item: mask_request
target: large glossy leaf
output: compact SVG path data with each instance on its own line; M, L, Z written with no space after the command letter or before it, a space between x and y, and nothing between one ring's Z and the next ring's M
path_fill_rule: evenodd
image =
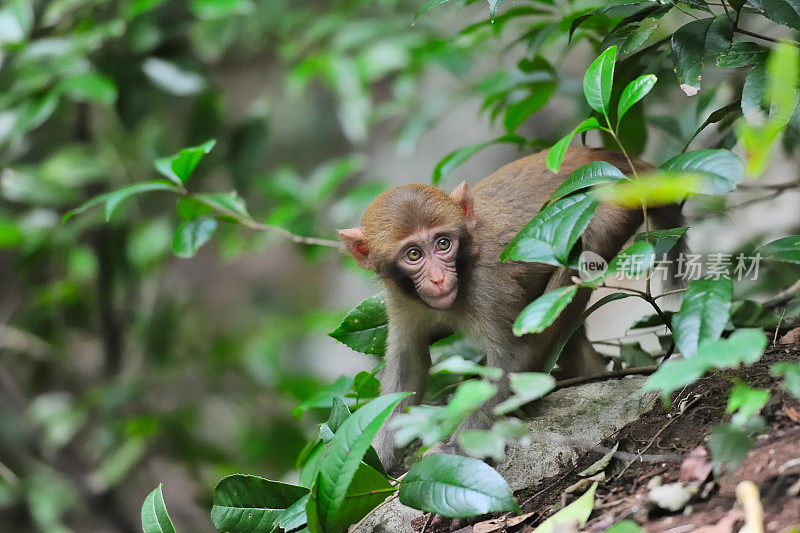
M307 520L306 511L306 507L310 494L306 494L279 514L275 520L277 526L287 532L295 530L306 524Z
M81 102L84 101L95 101L100 102L106 105L112 105L116 102L117 96L117 88L112 79L106 76L96 72L88 72L69 77L58 84L57 90L62 91L73 100Z
M539 526L535 529L533 533L551 533L556 530L558 524L572 523L577 522L579 528L583 526L588 520L594 508L594 494L599 482L594 482L590 488L579 498L547 519Z
M700 89L700 85L705 55L721 53L729 48L733 34L733 23L727 15L723 14L718 16L705 18L689 22L677 30L672 36L671 43L673 66L682 90L689 96L694 96Z
M716 64L721 68L736 68L755 64L766 60L768 55L769 49L752 42L746 41L734 43L725 51L717 55Z
M176 230L172 243L172 252L179 257L188 258L195 256L200 247L201 247L211 239L217 227L217 221L212 217L204 216L192 220L182 222Z
M348 489L358 468L375 435L397 405L409 393L395 393L376 398L363 406L344 421L331 442L327 451L308 504L307 511L311 521L312 512L324 530L335 531Z
M661 364L659 368L648 380L644 386L646 390L661 390L666 397L673 392L696 381L711 369L723 369L736 367L741 363L752 364L760 358L767 343L767 338L761 329L750 329L744 328L735 331L729 338L702 343L695 357L680 359L670 359Z
M491 512L510 511L521 512L508 485L499 473L479 460L455 455L435 454L424 458L415 464L406 475L401 483L399 496L402 503L411 507L453 518L470 517Z
M580 275L584 280L583 286L597 287L607 279L616 276L622 281L627 278L639 276L644 274L655 264L655 247L648 241L638 241L623 250L609 262L605 270L601 272L593 273L579 264Z
M501 254L501 261L514 260L545 263L553 265L568 265L570 252L591 220L599 204L593 196L587 193L577 193L551 203L543 209L510 241Z
M705 178L701 192L707 194L723 194L734 190L744 177L744 166L740 159L729 150L717 149L708 149L682 153L663 163L659 168L666 171L679 172L690 172L700 174Z
M562 161L568 147L573 137L578 134L595 129L600 129L607 132L607 128L602 127L595 116L586 119L572 131L557 142L549 151L546 158L546 166L553 172L558 172L561 166Z
M380 473L362 462L359 465L347 490L343 504L338 510L327 517L328 521L326 525L328 531L345 531L348 526L357 522L378 505L389 495L398 489L390 484L385 475Z
M566 287L558 288L546 293L535 300L523 309L513 324L513 331L516 336L520 336L529 333L538 333L543 331L553 323L574 297L577 291L578 287L574 285Z
M574 192L582 190L598 184L615 183L627 177L615 166L605 161L597 161L589 163L578 168L565 180L551 196L545 204L545 206L553 200L566 196Z
M368 354L383 356L385 352L388 332L388 317L386 311L384 296L379 294L366 299L360 303L347 314L339 327L328 335L357 351Z
M733 293L731 280L727 278L716 279L697 279L689 283L686 290L681 308L672 318L673 331L677 348L685 357L690 358L695 356L701 343L717 340L720 336L728 320Z
M146 498L142 506L141 513L141 518L143 533L177 533L169 516L164 502L162 490L163 484L159 484Z
M133 196L147 192L158 191L170 191L178 193L179 189L171 183L165 180L154 180L134 184L112 191L97 196L89 200L79 207L69 211L64 216L64 222L75 215L80 214L98 205L106 203L105 214L106 220L108 221L120 205L125 201Z
M617 124L627 111L651 91L657 80L656 76L652 74L648 74L639 77L632 81L626 86L621 95L618 103Z
M235 474L222 479L214 489L211 518L217 530L233 532L271 532L277 520L283 516L286 509L310 492L307 488L275 481L251 475Z
M771 260L794 263L800 263L800 236L788 236L770 242L757 249L757 252L761 254L766 258Z
M611 46L598 56L598 57L588 68L585 74L583 82L583 89L586 100L593 109L607 117L609 116L611 91L613 83L614 66L616 61L617 50L617 46Z
M656 206L676 203L683 200L689 196L702 193L705 186L705 178L702 174L691 172L660 171L656 173L641 175L638 180L626 180L600 187L592 191L592 195L599 200L611 202L630 207L640 207L644 203L649 206Z
M529 372L525 373L509 373L510 389L514 394L510 397L499 404L493 410L495 414L500 415L505 414L533 401L542 397L555 388L556 383L554 378L548 374L535 372Z
M487 147L494 144L505 143L510 143L520 145L525 143L525 139L519 135L509 134L487 141L466 146L458 149L450 153L441 160L439 162L434 169L432 181L432 185L438 185L440 181L446 178L452 171L478 152Z
M800 31L800 1L796 0L756 0L748 2L754 7L764 13L766 17L774 21L787 26L795 30Z

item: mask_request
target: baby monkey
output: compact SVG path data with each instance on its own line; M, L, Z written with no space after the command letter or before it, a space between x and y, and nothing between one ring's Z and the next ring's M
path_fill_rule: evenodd
M392 188L377 197L366 211L360 227L339 231L342 241L361 267L375 272L384 285L389 322L385 369L382 378L382 394L404 391L415 392L396 410L421 401L431 363L429 343L459 331L466 335L487 355L487 364L509 372L541 371L546 357L560 335L586 307L591 290L582 288L557 320L542 333L514 336L512 324L525 306L546 292L571 283L571 273L564 268L538 263L500 261L501 252L509 242L539 211L542 205L575 169L593 161L608 161L627 174L631 171L622 153L607 150L572 146L566 153L559 174L546 169L544 151L506 165L471 188L463 181L450 195L433 186L414 184ZM616 255L644 221L641 211L603 202L582 237L583 249L595 252L608 261ZM582 326L572 337L558 363L565 377L595 375L603 372L604 362L588 341ZM395 463L392 434L387 429L379 434L374 444L386 466ZM657 227L672 227L681 221L679 209L672 207L649 210ZM508 382L502 383L494 404L508 395ZM637 170L652 169L647 163L636 161ZM477 417L466 425L480 426Z

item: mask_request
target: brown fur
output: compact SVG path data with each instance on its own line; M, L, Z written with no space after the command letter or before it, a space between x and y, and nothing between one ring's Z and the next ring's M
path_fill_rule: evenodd
M389 335L385 369L382 381L383 392L412 391L418 393L405 404L419 403L430 365L429 343L435 338L459 331L468 335L487 356L487 364L511 372L541 370L546 356L561 333L584 310L590 295L590 289L581 289L572 302L553 325L540 334L514 337L511 325L523 308L546 291L571 284L570 274L566 269L538 263L500 262L500 255L505 246L539 210L541 206L575 169L592 161L607 160L625 172L630 170L622 154L608 150L572 147L567 150L560 172L555 175L545 167L545 152L526 157L505 166L478 183L471 189L477 223L473 230L465 230L465 244L471 248L466 261L458 271L458 297L449 309L441 310L430 307L403 288L402 280L387 274L397 253L396 243L421 229L447 225L464 226L464 207L438 188L426 185L410 185L393 188L380 195L367 210L360 230L369 253L369 262L361 262L378 272L385 286L389 321ZM599 254L608 260L615 256L642 223L642 211L601 203L583 236L584 248ZM560 365L566 376L596 374L602 371L602 361L587 340L582 327L566 347ZM383 431L375 443L381 457L391 463L393 459L391 431ZM498 400L508 393L507 382L502 384ZM643 162L636 162L637 168L645 170L653 168ZM478 425L477 418L466 425Z

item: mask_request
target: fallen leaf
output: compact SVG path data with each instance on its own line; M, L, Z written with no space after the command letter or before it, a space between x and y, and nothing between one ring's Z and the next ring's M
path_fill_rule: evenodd
M783 409L784 413L792 420L800 425L800 411L799 411L793 407L784 404Z
M600 459L578 474L579 476L583 477L587 477L592 476L605 469L609 464L615 453L618 450L619 444L618 441L611 450Z
M708 458L708 453L704 446L697 446L682 463L680 469L680 481L684 482L701 484L707 479L713 469L713 464Z
M535 514L531 512L520 515L504 518L499 518L483 521L478 523L473 526L473 533L490 533L501 529L518 525L522 523Z
M698 492L698 486L679 482L665 485L654 486L650 489L649 498L650 502L665 510L675 512L683 509L686 505Z
M789 344L800 343L800 326L791 330L784 335L778 340L778 344Z
M725 515L717 524L704 526L694 530L694 533L733 533L735 523L744 518L744 513L739 509L734 508Z
M745 525L740 531L740 533L764 533L763 520L763 508L760 501L760 496L757 486L751 481L742 481L737 486L735 491L737 499L744 509L745 519Z
M565 489L564 492L569 494L574 493L582 493L586 491L594 481L601 482L605 482L605 472L601 472L593 477L587 478L582 479Z

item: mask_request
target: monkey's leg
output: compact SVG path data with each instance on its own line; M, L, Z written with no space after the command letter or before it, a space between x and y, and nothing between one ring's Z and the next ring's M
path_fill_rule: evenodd
M386 394L398 392L412 392L413 394L402 401L395 410L394 414L402 412L409 406L421 403L426 384L431 362L427 335L421 334L419 328L398 316L396 318L390 317L387 350L385 358L386 364L381 379L381 393ZM390 469L396 462L394 439L394 432L390 427L391 418L383 426L373 441L373 445L385 467Z

